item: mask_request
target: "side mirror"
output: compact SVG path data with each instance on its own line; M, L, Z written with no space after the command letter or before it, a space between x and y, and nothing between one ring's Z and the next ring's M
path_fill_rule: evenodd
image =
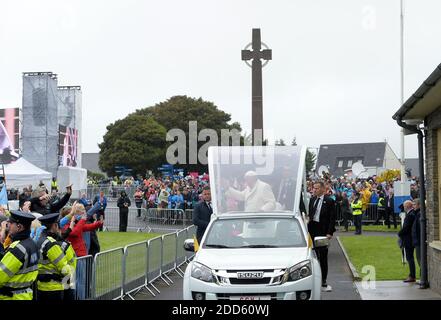
M325 247L329 246L329 239L325 236L319 236L314 238L314 247L316 248L321 247Z
M184 241L184 250L192 252L196 251L194 249L194 240L192 239L188 239Z

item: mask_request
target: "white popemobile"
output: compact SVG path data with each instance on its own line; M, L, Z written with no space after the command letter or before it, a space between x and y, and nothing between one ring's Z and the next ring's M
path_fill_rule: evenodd
M306 147L210 147L208 154L213 213L209 224L193 259L188 266L185 272L183 287L183 299L188 300L265 300L274 299L299 300L320 299L321 287L321 270L307 230L304 208L308 208L306 193L305 163ZM330 245L326 237L315 237L315 247ZM188 238L185 242L184 248L189 251L194 251L194 240Z

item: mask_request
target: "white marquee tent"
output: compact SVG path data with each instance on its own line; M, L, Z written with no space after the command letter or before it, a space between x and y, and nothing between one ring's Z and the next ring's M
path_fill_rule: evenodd
M23 158L19 158L18 160L12 163L4 165L4 169L6 181L7 189L16 188L14 189L26 187L31 184L35 188L41 180L48 187L50 186L50 182L52 178L52 174L43 170L29 162Z

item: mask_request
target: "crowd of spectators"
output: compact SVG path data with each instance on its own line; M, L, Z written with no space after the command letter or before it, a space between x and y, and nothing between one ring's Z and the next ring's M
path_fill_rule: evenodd
M348 230L348 222L352 217L352 212L351 205L355 199L360 198L362 205L362 211L365 217L369 211L374 219L373 224L380 224L380 220L384 220L384 222L389 228L392 221L396 230L397 228L397 217L394 206L394 182L398 180L390 181L379 181L378 176L372 176L365 179L352 178L347 176L337 177L330 176L329 174L324 174L323 179L326 189L326 194L336 202L338 216L342 221L346 231ZM419 198L419 180L415 178L410 179L411 185L410 195L411 199L415 199ZM312 178L307 180L307 196L311 199L314 181L317 180ZM402 205L399 211L404 212Z
M90 254L94 255L99 252L99 242L94 230L103 226L104 220L104 215L100 215L100 209L103 209L99 199L93 202L86 199L82 199L74 202L71 201L71 188L67 187L67 192L60 194L58 189L49 190L41 181L38 186L29 185L21 190L11 188L8 192L8 200L18 200L18 205L19 211L26 212L34 215L36 219L33 225L33 234L37 235L41 226L37 219L45 215L53 213L59 213L60 226L66 239L71 243L78 257ZM8 234L7 221L11 213L4 207L0 205L0 222L3 222L0 231L0 242L6 249L8 242L7 232Z

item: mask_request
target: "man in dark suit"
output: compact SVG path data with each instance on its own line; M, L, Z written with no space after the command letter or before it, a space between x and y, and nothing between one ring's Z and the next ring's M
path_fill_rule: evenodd
M415 220L412 226L412 238L413 244L415 248L416 256L419 266L421 267L421 250L420 233L421 235L420 226L420 202L419 198L415 198L413 201L413 207L415 215Z
M209 187L205 187L202 192L202 197L203 201L197 203L194 208L193 215L193 225L197 226L196 237L199 244L210 221L211 215L213 212L211 204L211 195Z
M388 197L387 195L385 199L386 205L386 223L389 230L390 228L390 221L389 217L391 214L393 221L395 230L396 228L397 230L397 222L396 215L394 211L394 195L393 191L390 191Z
M414 246L412 236L412 227L414 223L415 219L415 214L412 201L406 200L403 205L406 216L405 216L402 228L398 233L399 238L400 236L402 246L403 246L405 251L406 259L408 263L410 271L408 278L403 281L406 282L416 282L416 276L414 256Z
M313 241L316 236L325 236L329 239L331 239L335 230L335 223L336 215L335 202L329 197L325 195L326 188L322 181L314 183L313 189L313 196L309 205L309 214L308 231ZM328 262L327 260L328 252L328 247L321 247L315 249L318 258L320 263L322 274L322 291L332 291L332 287L327 284Z

